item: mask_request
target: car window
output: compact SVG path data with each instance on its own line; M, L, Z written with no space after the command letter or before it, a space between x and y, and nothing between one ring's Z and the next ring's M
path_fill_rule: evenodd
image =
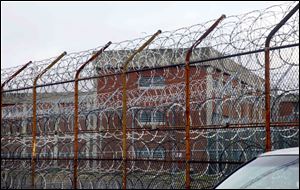
M282 189L280 188L289 189L299 189L299 156L292 156L282 155L280 156L269 156L259 157L254 160L238 170L219 185L218 185L217 189L264 189Z

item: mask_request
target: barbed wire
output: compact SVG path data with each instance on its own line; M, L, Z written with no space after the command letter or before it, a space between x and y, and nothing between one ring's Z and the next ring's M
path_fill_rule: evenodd
M294 6L296 2L292 3L287 3L260 10L253 11L245 14L227 17L202 43L201 47L210 47L210 51L217 52L213 55L197 50L193 53L192 60L202 60L206 58L217 57L221 55L229 55L237 53L255 50L263 48L266 36L269 32L289 11ZM186 51L199 36L211 25L214 20L171 31L164 32L144 51L137 55L130 64L132 69L140 69L146 67L155 67L165 65L180 63L184 63ZM100 57L96 64L90 64L81 74L81 78L95 76L95 74L103 75L112 72L109 68L113 67L115 72L119 71L128 55L150 36L146 37L112 44ZM39 83L48 84L66 81L74 79L76 69L90 57L94 52L102 47L102 46L85 51L70 54L66 56L54 67L47 72ZM280 46L293 43L299 41L299 12L294 15L274 37L272 41L272 46ZM25 70L14 80L10 83L6 89L16 89L31 86L33 78L46 66L53 60L53 58L41 61L37 61ZM12 75L16 68L1 69L1 81L5 81L7 77ZM95 73L95 67L102 68L100 73ZM280 57L283 61L290 57ZM297 52L290 52L296 54Z
M245 14L227 17L193 52L190 78L191 100L191 169L191 188L209 188L239 165L264 151L265 131L263 127L265 94L264 89L264 59L263 50L266 36L295 5L296 1ZM207 29L215 20L162 33L144 50L135 56L128 66L127 81L127 108L126 112L127 124L127 188L184 188L186 148L185 143L185 72L184 63L187 50ZM129 56L150 37L146 37L112 44L95 60L87 65L80 74L79 89L79 137L78 188L122 188L122 93L121 74L124 63ZM74 81L76 70L103 46L85 51L68 54L42 76L37 83L37 163L35 173L35 185L40 188L72 188L74 156ZM7 84L2 92L1 137L1 188L31 188L31 178L33 103L32 95L33 81L56 57L34 62ZM271 44L271 76L272 98L271 112L273 149L285 148L299 145L299 11L275 35ZM1 82L9 78L19 67L1 70Z

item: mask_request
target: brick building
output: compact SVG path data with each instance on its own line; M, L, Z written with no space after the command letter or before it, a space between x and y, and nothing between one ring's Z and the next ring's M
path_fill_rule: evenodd
M185 129L185 99L184 66L179 66L157 69L137 71L137 60L142 65L155 59L149 55L157 56L151 51L164 51L164 57L174 57L169 59L175 62L169 63L164 61L151 63L152 68L181 63L180 54L187 51L184 49L176 50L177 54L172 49L146 50L147 59L142 59L143 55L135 59L129 67L130 73L127 74L128 98L127 124L129 136L127 141L128 145L128 158L183 159L185 156L185 131L173 133L157 130L171 127ZM264 80L260 77L231 59L214 60L191 65L191 119L193 127L202 127L210 125L219 125L241 123L264 123L264 104L258 104L252 100L263 95ZM93 92L80 92L80 101L79 152L82 157L121 158L122 152L121 122L122 114L122 90L121 75L111 75L97 79L93 79L95 85ZM66 157L73 157L74 97L73 92L38 94L38 110L37 139L39 144L38 151L39 156ZM30 155L31 151L32 98L31 94L22 95L18 94L4 95L4 109L3 126L1 130L1 135L15 135L21 140L9 146L10 150L14 149L14 154L26 156ZM299 118L299 94L292 99L281 100L278 105L279 115L284 117L297 113ZM194 50L192 60L201 60L221 56L218 52L210 48L200 48ZM114 67L114 62L107 63L100 57L96 62L96 72L101 75L104 71L112 74L121 67ZM202 151L207 144L206 139L198 139L199 143L195 143L193 156L198 158L205 156ZM134 137L142 130L148 130L149 134L139 138ZM167 135L167 138L153 142L154 138ZM106 51L106 56L116 52ZM44 141L50 141L46 145L42 145ZM106 135L113 132L113 136ZM292 109L291 105L298 106ZM3 149L4 155L7 149ZM119 53L129 53L125 51Z

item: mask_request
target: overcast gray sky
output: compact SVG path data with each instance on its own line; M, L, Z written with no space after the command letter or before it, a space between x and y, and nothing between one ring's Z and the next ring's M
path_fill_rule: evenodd
M103 45L109 41L116 42L142 37L153 33L160 29L164 31L174 30L183 27L205 22L220 17L221 14L226 14L227 16L246 13L254 10L266 8L270 6L283 3L282 1L226 1L219 2L215 1L181 2L135 2L73 2L10 2L1 1L1 69L15 66L22 65L31 60L36 61L59 55L65 50L69 53L94 48Z

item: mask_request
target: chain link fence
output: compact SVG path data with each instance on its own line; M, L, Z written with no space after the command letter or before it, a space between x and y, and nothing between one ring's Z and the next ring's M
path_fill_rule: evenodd
M113 43L86 51L68 54L40 61L31 62L23 67L10 68L1 70L1 97L1 188L15 189L43 188L118 189L122 188L157 189L211 188L243 163L266 151L267 131L265 126L266 115L265 41L271 30L296 6L297 2L280 5L240 15L225 17L195 48L193 44L205 34L210 26L214 25L215 20L173 31L159 32L155 36ZM270 52L270 140L271 150L299 146L299 10L275 33L271 41ZM193 47L189 63L189 76L187 77L186 54Z

